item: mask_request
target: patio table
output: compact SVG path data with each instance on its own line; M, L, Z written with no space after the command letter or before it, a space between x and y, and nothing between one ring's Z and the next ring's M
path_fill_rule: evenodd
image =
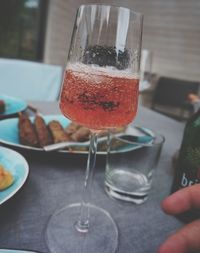
M45 231L45 227L50 216L59 208L68 204L80 202L87 156L82 154L47 153L35 151L28 151L17 149L27 160L29 164L30 170L29 176L25 184L15 196L4 204L0 206L0 248L10 248L31 250L45 253L49 252L45 244L44 235ZM181 221L174 217L164 214L160 207L160 202L169 194L173 177L172 157L179 147L181 142L184 124L152 111L139 105L138 113L134 123L136 125L147 127L164 135L166 139L153 181L153 185L148 200L144 203L140 205L114 200L108 197L104 190L104 179L105 159L105 155L97 155L97 161L96 172L94 178L93 190L91 198L91 202L107 210L116 222L119 230L119 244L117 253L155 253L160 244L172 233L183 225ZM36 106L39 112L43 114L56 114L60 113L58 106L55 102L31 102L32 105Z

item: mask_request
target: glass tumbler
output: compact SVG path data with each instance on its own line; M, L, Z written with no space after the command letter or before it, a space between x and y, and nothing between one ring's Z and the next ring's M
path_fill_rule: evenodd
M140 204L147 200L149 192L151 188L153 176L156 167L159 160L160 155L163 144L165 140L163 136L155 133L150 143L143 143L137 144L130 140L115 136L111 134L109 148L107 156L105 179L105 189L107 193L110 197L139 204ZM120 145L120 150L115 147L119 147Z

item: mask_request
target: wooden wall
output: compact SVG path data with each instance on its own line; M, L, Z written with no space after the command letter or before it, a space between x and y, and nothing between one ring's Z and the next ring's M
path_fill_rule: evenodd
M153 53L153 72L162 75L174 77L191 80L196 80L200 81L200 0L115 0L100 0L99 2L124 6L143 13L144 17L143 48L151 50ZM96 2L91 0L84 1L78 0L50 0L47 31L46 36L46 47L44 61L48 63L64 65L66 64L66 60L67 52L69 48L70 40L76 9L82 3Z

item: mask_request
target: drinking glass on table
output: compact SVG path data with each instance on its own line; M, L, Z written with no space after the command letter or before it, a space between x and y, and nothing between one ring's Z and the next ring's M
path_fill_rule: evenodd
M148 198L152 184L153 178L160 156L163 144L164 144L165 138L161 135L147 128L133 127L129 126L121 137L114 134L110 135L109 148L107 156L105 178L105 189L108 195L112 198L130 202L137 204L141 204L145 202ZM133 131L137 134L142 134L138 139L137 146L135 141L126 135L129 131ZM117 152L116 147L117 145L121 147L120 152Z
M111 253L116 251L118 242L118 233L116 225L109 213L101 208L91 204L89 199L95 166L97 146L97 134L103 130L125 126L133 120L136 114L138 97L139 71L142 30L142 15L126 8L103 5L93 5L83 5L79 7L77 14L73 32L66 70L64 76L60 100L60 107L62 112L66 117L75 122L89 128L91 131L90 146L81 203L72 204L63 208L52 215L47 226L46 235L47 244L50 251L59 253L64 252L83 252L92 253L96 252Z

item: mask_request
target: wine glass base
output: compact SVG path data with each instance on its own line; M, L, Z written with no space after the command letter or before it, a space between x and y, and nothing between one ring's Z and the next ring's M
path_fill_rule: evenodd
M92 253L96 252L101 253L113 253L116 251L118 243L118 230L116 225L112 218L108 212L100 208L93 205L89 204L90 212L90 224L88 232L84 233L78 232L76 228L75 229L76 222L80 214L80 204L76 203L65 207L59 210L51 216L47 225L45 237L47 245L51 253Z

